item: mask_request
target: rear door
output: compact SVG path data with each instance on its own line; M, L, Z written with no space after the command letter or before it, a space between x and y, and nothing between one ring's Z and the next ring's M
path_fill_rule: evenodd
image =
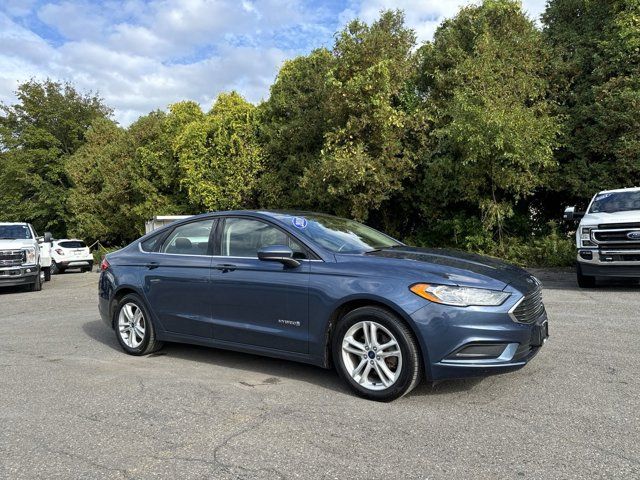
M213 301L212 310L214 339L223 341L256 346L285 351L303 353L308 353L308 296L310 264L306 259L308 251L280 228L261 220L244 217L226 217L217 228L217 255L213 257L212 270ZM291 246L295 257L301 260L301 265L295 268L287 267L278 262L262 261L257 258L257 250L266 245L284 245Z
M144 267L144 289L152 310L164 330L173 333L190 336L212 338L211 319L211 272L212 250L211 235L216 223L216 219L206 219L177 226L165 237L161 245L153 245L153 252L147 253Z

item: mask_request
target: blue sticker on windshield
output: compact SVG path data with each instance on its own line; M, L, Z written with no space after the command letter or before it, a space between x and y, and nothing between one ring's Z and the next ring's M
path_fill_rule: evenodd
M601 194L597 196L595 200L597 201L600 200L607 198L613 194L609 193L604 193L606 194Z
M303 229L307 227L308 221L303 217L295 217L292 219L292 223L296 228Z

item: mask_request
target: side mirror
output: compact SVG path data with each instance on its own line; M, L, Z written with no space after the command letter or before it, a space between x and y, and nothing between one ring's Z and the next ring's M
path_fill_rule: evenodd
M51 233L52 232L45 232L44 235L44 242L46 243L50 243L53 241L53 237Z
M296 267L300 265L299 261L293 258L293 252L290 247L282 245L272 245L263 247L258 250L258 259L265 261L274 261L279 262L288 267Z
M563 216L564 220L569 221L577 221L584 217L585 213L586 212L582 212L576 211L576 206L568 206L570 207L566 207Z

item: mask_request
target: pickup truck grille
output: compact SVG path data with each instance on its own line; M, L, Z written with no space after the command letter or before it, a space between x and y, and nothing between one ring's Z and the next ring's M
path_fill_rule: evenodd
M592 231L592 238L596 244L603 248L627 248L631 247L635 249L640 249L640 223L629 223L625 224L600 224L597 229Z
M4 267L19 266L26 262L26 256L24 251L18 250L0 250L0 267Z
M545 308L542 299L542 288L538 285L535 290L526 295L520 302L515 309L510 312L513 320L519 323L531 324L545 312Z

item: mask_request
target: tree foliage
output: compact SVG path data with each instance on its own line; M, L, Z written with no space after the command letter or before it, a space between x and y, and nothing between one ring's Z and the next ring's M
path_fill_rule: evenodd
M404 15L398 11L386 11L370 26L355 19L337 37L333 52L335 59L327 79L328 95L327 106L331 129L325 135L319 164L305 170L303 186L321 207L365 221L370 211L378 208L395 193L401 190L404 179L411 175L414 166L410 153L404 149L406 114L402 100L411 72L412 49L415 45L415 34L404 25Z
M552 51L550 78L558 87L554 93L559 112L565 120L563 127L563 147L556 156L561 166L548 201L556 199L584 200L598 190L637 185L640 177L640 3L636 0L555 0L550 2L543 17L545 38Z
M425 107L431 126L425 152L418 198L427 211L447 212L447 206L461 206L468 211L478 211L485 230L501 232L506 219L513 216L515 203L530 195L543 184L544 174L555 166L553 151L560 124L550 113L547 81L544 75L547 57L540 33L522 11L518 2L486 0L482 5L463 8L455 18L445 21L436 32L434 40L421 48L418 85L425 102Z
M255 194L258 173L262 171L262 151L257 139L256 107L242 98L238 93L233 93L220 95L209 112L205 116L193 115L198 119L187 124L180 132L174 141L173 147L182 173L181 185L186 189L190 203L199 209L210 210L221 210L245 207L252 205Z
M332 45L285 62L270 89L269 98L255 106L234 92L220 94L208 112L192 101L175 102L166 112L153 111L124 129L109 118L110 112L96 95L79 93L69 84L31 81L19 86L16 105L0 107L0 220L28 220L40 230L51 228L58 237L69 234L113 244L124 244L142 233L145 220L155 215L242 208L305 208L354 217L418 244L457 247L541 263L565 263L574 255L571 241L554 222L565 204L587 199L599 189L640 184L640 0L549 0L540 30L515 0L485 0L464 8L439 26L432 41L417 45L413 30L407 28L401 11L384 11L371 25L355 19L336 34Z
M50 230L58 236L66 231L67 212L66 199L70 185L65 166L66 160L84 143L86 130L95 119L108 117L110 111L98 96L90 94L80 94L73 86L48 80L41 82L32 80L20 85L16 93L18 103L11 105L0 104L0 208L2 219L20 221L27 219L32 222L38 231Z

